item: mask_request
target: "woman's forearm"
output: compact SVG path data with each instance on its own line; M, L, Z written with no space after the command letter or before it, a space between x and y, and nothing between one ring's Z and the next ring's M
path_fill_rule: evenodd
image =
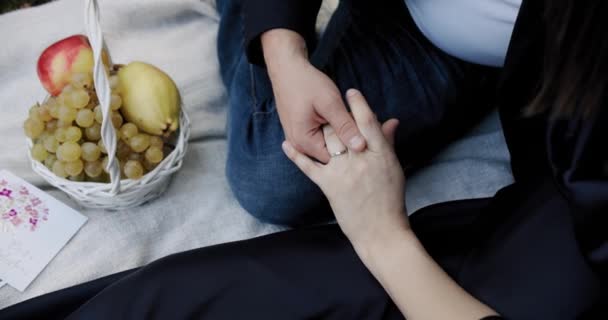
M355 249L362 260L367 267L385 289L407 319L453 319L474 320L497 314L495 311L469 294L445 273L437 263L430 257L413 232L408 228L398 227L394 230L388 231L381 237L365 243L353 243Z

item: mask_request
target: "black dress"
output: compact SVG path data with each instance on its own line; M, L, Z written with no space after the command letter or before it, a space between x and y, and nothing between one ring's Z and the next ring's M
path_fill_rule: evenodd
M589 119L551 120L544 114L529 118L522 117L522 111L533 95L538 84L543 53L543 30L538 28L542 13L541 1L524 0L510 46L503 77L499 87L499 107L506 140L511 154L515 183L501 190L492 198L441 203L420 210L411 217L412 226L427 249L440 265L465 289L509 319L572 319L581 318L608 319L607 279L608 259L608 141L608 97L598 113ZM337 226L331 225L295 230L243 241L199 249L166 257L140 269L127 271L30 300L0 312L0 319L240 319L402 319L400 313L382 288L365 268Z

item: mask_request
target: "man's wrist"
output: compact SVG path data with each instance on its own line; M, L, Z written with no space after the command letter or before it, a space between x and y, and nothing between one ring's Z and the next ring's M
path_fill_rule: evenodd
M284 63L288 63L299 60L307 60L308 56L305 39L296 32L286 29L273 29L263 33L261 36L261 40L265 62L269 70L274 69L279 69Z

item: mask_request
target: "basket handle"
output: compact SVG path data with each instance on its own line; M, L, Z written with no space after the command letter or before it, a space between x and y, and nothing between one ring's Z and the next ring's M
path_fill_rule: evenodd
M111 121L111 112L110 107L111 91L108 77L102 59L102 52L104 48L104 44L100 21L99 8L97 0L86 0L85 5L85 23L86 31L93 53L94 61L93 80L96 92L98 97L103 119L101 126L101 138L103 143L106 148L108 156L108 163L106 169L110 176L111 184L111 194L116 195L120 190L120 181L121 177L119 164L116 158L117 140L114 127Z

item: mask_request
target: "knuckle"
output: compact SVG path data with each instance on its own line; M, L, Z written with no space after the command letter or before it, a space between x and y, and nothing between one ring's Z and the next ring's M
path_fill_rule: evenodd
M351 134L355 133L356 130L355 125L352 121L344 121L342 124L341 123L337 129L337 132L338 136L343 137L349 134Z

